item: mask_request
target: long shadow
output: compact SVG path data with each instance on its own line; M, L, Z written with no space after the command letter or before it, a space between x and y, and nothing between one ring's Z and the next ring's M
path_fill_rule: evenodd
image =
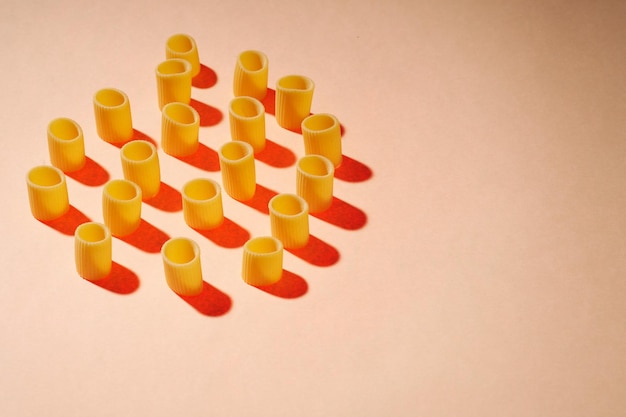
M310 234L308 243L304 247L297 249L284 249L288 252L315 266L325 267L333 265L337 263L340 257L340 255L337 249L329 244Z
M42 223L56 230L61 233L69 236L73 236L77 227L83 223L91 221L86 215L76 208L70 204L68 211L62 216L56 219L49 221L39 221Z
M192 80L192 86L198 88L203 89L207 89L213 87L217 82L218 78L216 72L212 69L200 63L200 71Z
M168 235L153 225L143 219L141 219L140 225L136 231L126 236L119 237L117 238L147 253L159 253L163 244L170 238Z
M292 272L283 269L283 273L281 279L274 284L262 286L254 286L257 288L267 293L280 298L289 299L300 298L308 292L308 283L300 276Z
M147 204L162 211L171 212L177 212L182 210L182 196L180 192L172 187L162 182L160 184L159 192L153 197L144 201Z
M130 294L136 291L140 285L139 277L131 270L113 261L111 273L106 277L96 281L87 281L93 284L104 289L117 294L124 295Z
M151 143L158 149L158 145L157 141L148 135L136 129L133 129L133 136L131 140L142 140L147 141Z
M267 188L263 185L257 184L256 189L254 196L250 199L246 201L242 201L242 203L264 214L269 214L269 210L268 206L269 200L273 197L278 194L277 192Z
M216 172L220 170L219 157L218 153L214 150L199 142L198 150L193 154L188 156L182 157L175 157L179 160L202 170L210 172Z
M343 155L341 165L335 169L335 178L348 182L362 182L371 178L373 174L372 170L368 166L345 155Z
M110 175L106 169L89 157L86 157L85 165L80 170L65 174L69 177L85 185L94 187L103 185L110 179Z
M198 233L210 240L217 245L226 248L235 248L242 247L250 238L250 233L245 229L231 220L225 217L223 223L216 228L209 230L205 230L193 229Z
M266 138L266 144L263 150L255 155L255 159L277 168L282 168L289 167L295 164L296 160L296 155L291 150L276 143Z
M194 99L191 99L189 104L198 112L200 119L200 126L205 127L215 126L221 122L223 118L222 112L218 109L205 103L199 101Z
M266 96L261 100L262 104L264 105L266 114L269 114L275 116L275 95L276 93L274 89L268 87L267 90Z
M177 295L200 313L207 316L216 317L226 314L232 308L232 299L225 293L204 281L203 282L203 288L200 294L192 296Z
M329 223L347 230L357 230L365 226L367 222L367 215L361 210L344 201L333 196L331 206L323 212L317 213L311 213L311 216L315 217Z
M121 148L127 143L137 140L142 140L150 142L152 144L158 149L158 145L157 143L153 138L146 134L136 129L133 129L133 136L128 140L124 142L111 143L111 146L112 145L116 147Z

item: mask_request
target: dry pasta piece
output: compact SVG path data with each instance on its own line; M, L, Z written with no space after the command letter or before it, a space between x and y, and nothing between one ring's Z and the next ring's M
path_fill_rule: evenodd
M162 247L161 251L166 281L169 287L178 294L183 295L197 295L202 291L203 285L200 256L200 249L197 243L190 239L182 237L170 238Z
M79 275L83 278L92 281L102 279L110 274L112 267L112 240L110 230L106 225L95 222L86 222L77 227L75 231L75 259L76 269Z
M256 286L270 285L278 281L282 277L283 271L283 245L281 241L271 236L263 236L253 238L247 241L243 249L242 274L242 278L246 283Z
M37 219L43 221L48 221L56 219L68 212L69 208L69 202L67 186L65 176L61 170L52 166L43 165L32 168L27 174L26 180L27 184L31 213Z

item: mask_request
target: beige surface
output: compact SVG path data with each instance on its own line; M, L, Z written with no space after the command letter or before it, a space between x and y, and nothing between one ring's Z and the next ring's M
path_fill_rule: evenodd
M626 47L626 4L622 1L431 2L411 1L227 2L195 1L28 2L9 0L0 5L2 56L3 220L0 224L2 262L0 378L0 415L7 416L383 416L622 416L626 407ZM242 238L269 234L269 219L259 208L224 198L230 241L222 235L201 234L187 227L172 197L187 180L201 175L221 181L214 153L229 136L227 112L236 55L247 48L264 51L270 60L270 88L283 75L304 74L316 82L312 111L335 113L344 127L343 152L350 165L335 187L336 216L310 218L316 252L285 252L283 286L261 289L246 285L240 278ZM114 178L122 178L119 149L97 138L91 96L102 87L118 87L130 97L134 128L159 143L160 125L154 68L163 59L166 38L181 31L196 38L201 62L218 76L214 86L192 89L192 102L203 111L200 158L181 161L160 152L165 198L144 206L142 232L149 240L113 239L115 281L99 287L78 277L74 269L73 238L35 220L29 213L25 176L30 167L48 162L45 127L55 117L71 117L84 129L87 156ZM205 303L182 299L167 287L158 250L164 236L188 236L201 244ZM74 219L101 220L100 187L67 178ZM256 161L262 193L295 191L295 167ZM280 129L268 115L267 134L284 165L304 153L299 135Z

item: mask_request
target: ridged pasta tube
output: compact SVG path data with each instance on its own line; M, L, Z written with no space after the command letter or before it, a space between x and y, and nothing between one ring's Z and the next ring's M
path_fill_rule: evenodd
M201 68L198 49L194 38L186 34L176 34L169 37L166 42L165 55L167 59L176 58L184 59L190 63L191 67L191 76L194 77L199 74Z
M314 90L314 83L310 78L299 75L289 75L279 79L276 84L275 109L276 120L279 126L294 131L300 129L302 121L310 114Z
M267 95L268 71L268 57L262 52L254 50L248 50L240 53L237 58L235 66L233 85L233 90L234 96L247 96L262 100Z
M260 286L272 284L278 281L282 277L283 269L283 245L281 241L273 237L267 236L263 236L250 239L245 244L243 250L242 273L242 279L247 283L251 285Z
M78 273L82 278L93 281L101 279L109 275L112 268L112 240L110 230L106 225L95 222L87 222L78 226L75 231L75 259L76 269Z
M183 295L197 295L202 291L203 283L200 256L200 249L197 243L191 239L180 237L169 239L162 247L161 251L166 281L169 287L178 294Z
M224 144L219 150L219 158L224 188L228 195L237 200L242 201L248 200L254 196L256 189L256 177L254 153L251 145L245 142L237 141L232 141Z
M68 118L57 118L48 123L47 134L49 151L51 164L66 173L74 172L81 169L85 165L86 159L83 133L81 128L75 121Z
M127 95L123 92L117 89L111 88L100 89L93 97L94 110L97 130L99 137L107 142L114 143L126 142L132 138L134 133L133 129L130 102Z
M309 211L307 202L302 198L297 195L288 193L282 193L275 196L270 200L268 205L270 217L271 232L272 236L280 240L283 244L285 248L292 249L300 248L306 245L309 239Z
M43 165L32 168L28 173L26 178L30 207L32 215L37 219L43 221L49 221L60 217L69 211L69 201L66 181L64 173L59 169L52 166Z

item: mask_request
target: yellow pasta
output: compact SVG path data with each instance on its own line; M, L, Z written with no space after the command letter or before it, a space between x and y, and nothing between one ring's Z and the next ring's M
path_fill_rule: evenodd
M310 116L303 120L301 127L304 141L305 155L315 154L325 156L337 167L342 163L342 156L341 130L339 121L333 114L321 113Z
M284 193L274 196L269 202L269 209L271 229L272 236L280 240L283 244L285 248L292 249L300 248L306 245L309 239L309 221L308 217L309 213L307 202L302 198L294 194Z
M126 143L121 149L120 154L124 176L125 179L133 182L141 188L143 200L147 200L153 197L159 192L160 186L160 167L158 155L156 147L150 142L142 140L136 140Z
M314 89L314 83L310 78L299 75L291 75L280 78L277 82L276 86L275 109L276 120L279 126L294 131L300 129L302 121L310 114Z
M202 291L203 283L200 256L200 248L196 242L187 238L180 237L169 239L162 247L161 252L166 280L169 287L178 294L183 295L197 295Z
M133 129L130 102L126 94L118 89L110 88L106 88L98 91L94 96L93 101L98 136L107 142L114 143L126 142L132 138L134 133Z
M176 58L182 58L189 62L191 66L191 76L194 77L199 73L201 69L198 50L195 40L190 36L186 34L175 34L168 38L165 49L167 59Z
M282 277L283 271L283 245L281 241L273 237L266 236L249 239L244 246L243 250L242 273L242 279L247 283L251 285L260 286L272 284L278 281Z
M164 152L175 157L182 157L191 155L197 151L199 144L199 126L200 118L198 112L192 107L187 104L177 102L173 102L165 105L162 110L162 137L161 142Z
M254 196L256 189L256 177L254 153L251 145L245 142L237 141L231 141L223 145L219 150L219 158L224 188L228 195L237 200L242 201L248 200Z
M206 178L199 178L191 180L184 184L182 189L183 205L183 213L186 224L195 229L206 230L213 229L221 225L224 219L221 193L221 189L219 185L216 181Z
M233 87L234 96L247 96L262 100L267 95L268 71L268 61L267 57L263 52L252 50L248 50L240 53L237 58L234 72Z
M258 153L265 148L266 140L265 117L265 110L263 104L258 100L251 97L243 96L232 99L229 104L229 118L231 135L231 139L247 142L253 147L254 153Z
M79 170L85 165L86 159L83 133L81 127L74 121L68 118L56 118L49 123L47 131L48 145L51 163L54 166L67 173Z
M76 269L78 273L82 278L93 281L101 279L109 275L112 268L112 240L109 228L104 224L93 222L86 222L77 227L75 231L75 259Z
M102 201L104 222L109 228L112 235L121 237L131 234L139 227L141 220L142 194L138 185L131 181L120 179L114 179L105 184L102 194Z
M49 221L60 217L69 211L69 202L67 186L65 176L61 170L55 167L43 165L32 168L28 173L26 179L30 206L32 215L37 219L43 221Z
M332 202L333 193L334 167L331 161L327 158L320 155L308 155L299 159L296 168L296 187L298 195L307 201L310 213L318 213L324 211L329 208Z
M192 86L192 68L190 63L184 59L180 58L172 58L162 62L157 66L155 71L156 75L158 99L159 109L163 109L166 104L173 102L178 102L188 104L190 103Z

